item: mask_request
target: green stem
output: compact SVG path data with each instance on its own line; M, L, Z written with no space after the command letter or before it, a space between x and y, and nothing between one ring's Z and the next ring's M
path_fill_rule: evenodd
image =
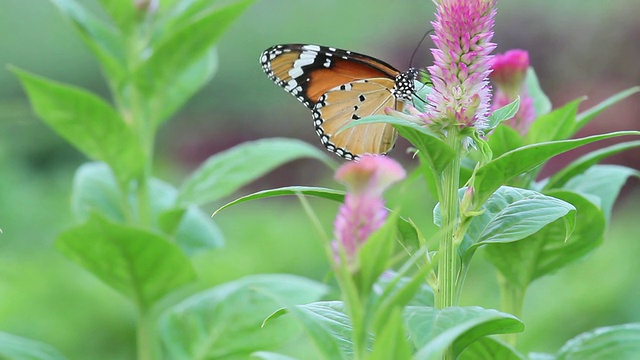
M458 216L459 199L458 195L462 144L457 132L454 130L448 132L447 142L454 150L456 154L439 178L440 182L440 206L442 222L441 226L442 232L442 236L440 240L438 255L438 291L436 299L436 307L440 309L448 307L454 306L456 301L456 280L460 265L458 259L454 237L457 226Z
M521 318L523 304L524 302L525 290L521 287L508 281L498 272L498 278L501 294L501 310L517 317L517 318ZM516 346L517 337L517 333L504 334L504 340L512 346Z
M140 311L140 317L137 324L137 360L153 360L153 350L151 344L151 338L150 323L144 311Z
M457 280L460 268L460 263L457 253L457 243L455 239L459 217L459 199L458 195L462 144L458 132L454 129L448 129L447 143L451 146L455 153L454 157L439 177L440 185L440 206L442 222L441 227L443 233L440 241L438 255L438 290L436 298L436 307L442 309L456 305L457 301ZM455 359L452 347L450 347L443 353L443 360L451 360Z

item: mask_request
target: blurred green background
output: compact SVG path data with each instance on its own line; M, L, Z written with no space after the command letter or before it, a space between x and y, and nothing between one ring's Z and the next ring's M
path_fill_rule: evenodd
M3 68L0 72L0 245L0 330L51 344L72 359L134 359L134 311L122 297L61 256L52 246L57 233L72 223L68 202L73 171L86 160L34 117L15 77ZM256 2L223 37L218 47L219 73L161 132L158 142L157 175L178 185L185 175L212 154L248 140L279 136L303 139L319 146L308 111L264 76L257 60L262 50L277 43L317 43L367 53L387 61L402 70L408 66L409 57L433 18L434 5L429 0L369 0L351 1L272 0ZM500 0L495 39L499 52L518 47L528 50L542 86L556 107L578 96L586 95L585 107L592 106L613 93L640 84L640 28L638 0L537 0ZM519 340L523 351L554 351L568 339L593 327L640 321L640 263L635 259L640 250L640 187L637 180L630 180L616 205L604 245L587 258L535 283L528 294L523 319L527 328ZM249 274L278 272L298 274L323 281L329 271L322 245L296 200L276 199L242 205L223 212L215 218L227 237L226 247L193 258L201 280L165 302L176 301L190 293ZM70 27L47 0L1 0L0 5L0 65L12 64L53 79L77 85L107 96L107 89L94 59ZM325 166L309 161L298 161L279 169L242 192L286 185L334 185ZM480 250L467 283L462 303L496 308L498 301L495 272L484 262ZM640 96L635 95L605 112L579 135L626 129L640 130ZM419 181L396 188L388 197L403 207L403 212L428 230L433 202ZM315 199L312 204L329 232L337 205ZM634 150L606 161L640 169L640 152ZM427 41L412 63L422 68L431 64ZM400 143L392 155L410 168L416 165L404 152L407 143ZM557 158L545 170L546 175L580 154L576 152ZM96 1L79 0L92 9L99 11Z

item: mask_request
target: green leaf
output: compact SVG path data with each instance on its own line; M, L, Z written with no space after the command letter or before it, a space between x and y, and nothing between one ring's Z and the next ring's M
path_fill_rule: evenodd
M570 218L569 222L573 223L575 215L575 208L567 202L529 190L514 188L503 186L496 191L488 200L483 207L484 212L478 216L474 217L467 232L474 244L479 245L494 243L506 243L520 240L538 231L550 223L566 216ZM569 234L573 229L572 225L565 233Z
M481 214L473 217L470 222L463 241L458 250L465 264L469 263L477 248L483 245L499 243L509 243L524 240L559 219L564 219L559 224L564 226L564 236L559 240L566 240L573 230L575 225L576 210L574 206L564 201L529 190L502 186L488 199L481 209ZM440 227L441 221L440 208L438 203L434 209L434 223ZM464 188L459 191L460 199L464 194Z
M539 117L532 123L525 137L525 143L532 144L566 139L570 137L575 133L576 119L576 115L580 104L585 98L581 97L566 104L560 108L556 109L549 113Z
M640 91L640 87L636 86L618 93L606 99L597 105L577 115L576 120L575 130L576 132L580 129L587 124L604 110L609 107L618 102Z
M386 325L376 334L376 341L374 342L372 350L367 359L372 360L390 360L388 359L400 360L404 359L408 360L412 359L412 350L404 331L402 317L402 307L396 307L389 310L390 312L387 317Z
M549 99L545 94L541 88L539 84L537 76L533 67L529 67L526 76L525 80L525 84L527 88L527 92L533 99L533 103L536 117L539 117L548 113L551 111L552 105Z
M488 135L488 142L494 157L498 157L506 153L524 145L523 137L515 130L507 125L503 124L495 129L492 133Z
M241 0L216 8L210 8L205 12L200 12L194 21L184 24L174 31L164 32L162 37L152 46L153 50L150 57L134 70L137 88L152 102L154 116L159 122L174 110L162 108L166 99L174 99L167 105L171 108L175 108L176 104L184 101L176 101L176 92L171 88L177 81L175 80L186 76L184 72L190 70L195 63L203 61L223 33L236 18L240 16L254 0ZM197 73L205 72L212 73L210 65L203 68L199 66ZM194 76L187 76L193 80ZM171 93L171 97L167 92Z
M132 29L135 24L137 16L143 14L138 14L139 10L135 7L138 1L122 1L104 0L100 0L100 2L105 11L109 14L111 18L123 32L127 33ZM151 3L154 1L148 0L147 3Z
M297 329L287 322L279 321L270 321L261 327L264 319L282 304L277 297L282 297L293 303L301 303L315 301L328 290L325 285L300 277L289 275L256 275L227 283L194 295L168 309L160 316L159 327L160 336L167 359L247 359L252 352L259 350L272 350L292 339Z
M582 174L575 176L562 187L565 189L595 196L600 199L600 206L608 222L609 218L610 219L612 208L617 197L622 187L630 176L640 177L640 171L627 167L615 165L597 165L590 168Z
M386 270L391 267L391 260L393 256L394 242L394 236L396 233L398 213L393 211L387 219L383 226L370 235L364 244L360 248L357 253L357 265L359 270L354 276L354 280L359 290L358 293L365 298L373 289L373 285L382 273Z
M293 186L285 187L260 191L255 193L244 196L234 200L222 206L213 212L212 217L224 209L245 202L266 198L282 196L288 196L301 194L303 195L323 198L339 202L343 201L345 193L344 191L317 187Z
M104 71L107 75L107 79L115 85L122 81L125 75L125 69L124 40L120 33L110 25L103 22L88 12L74 0L50 0L66 18L71 21L81 38L100 62ZM120 7L120 2L112 1L104 1L113 4L119 4L114 7ZM128 3L133 5L133 2L122 2L126 5Z
M394 273L388 269L378 280L374 286L375 289L382 289L374 292L372 298L368 301L366 313L374 315L373 330L376 335L384 331L390 321L389 317L398 309L403 309L406 305L429 306L433 307L434 301L434 292L425 282L429 273L433 270L431 264L419 265L418 270L409 276L409 270L415 269L417 264L422 263L428 249L424 248L412 255L411 259L405 262L398 273Z
M504 342L496 338L490 337L484 337L470 344L461 354L456 360L525 360L524 356L511 346Z
M520 96L512 102L498 109L494 110L488 118L486 133L494 129L504 121L508 120L514 117L519 110L520 102Z
M215 49L211 49L186 68L176 70L175 76L171 80L170 86L160 89L160 93L153 97L148 98L149 103L152 108L158 122L168 119L172 115L181 107L197 92L212 79L218 68L218 57Z
M185 209L183 208L172 209L161 214L159 218L160 226L164 229L166 233L172 235L175 242L187 256L192 256L201 252L221 247L224 243L224 237L221 230L212 219L199 208L195 206L190 206Z
M514 316L494 310L477 307L451 307L440 310L430 307L410 307L405 308L404 316L408 334L418 349L417 353L413 358L420 359L433 360L440 359L443 353L449 346L453 346L454 357L461 353L468 345L485 336L496 334L519 332L523 331L524 325Z
M76 171L73 181L71 199L71 210L77 220L84 221L89 218L90 213L95 212L115 222L125 222L125 217L122 206L123 196L119 189L114 175L109 166L104 163L98 162L89 162L81 165Z
M527 145L504 154L476 169L472 184L474 188L474 207L479 208L493 192L510 179L517 175L524 173L540 165L552 157L562 153L596 141L619 136L632 135L640 135L639 131L622 131L576 139L557 141Z
M66 358L52 346L36 341L16 336L8 333L0 332L0 358L8 360L65 360Z
M435 134L426 128L407 120L385 115L375 115L363 118L357 121L352 122L340 129L341 132L352 127L364 124L381 123L386 123L394 125L399 134L410 142L420 153L426 160L431 169L437 174L441 173L455 155L453 149Z
M318 349L323 354L325 359L337 360L344 359L350 359L353 352L352 343L352 330L351 321L346 313L344 313L344 303L337 301L326 301L322 302L317 302L304 305L289 305L286 309L282 309L274 313L265 320L265 325L289 312L303 327ZM281 298L283 302L287 301Z
M623 151L640 146L640 141L632 141L628 142L620 143L593 151L580 157L553 175L545 185L543 189L550 189L564 186L570 179L584 172L589 168L605 158Z
M56 241L56 246L63 254L89 271L113 288L130 298L142 309L147 309L163 296L176 288L189 282L194 279L195 274L188 260L176 245L159 235L145 230L112 223L94 213L85 223L65 231L60 234Z
M585 197L577 193L563 190L547 191L547 194L555 198L563 200L571 204L577 209L576 213L575 226L570 237L566 240L566 225L563 220L558 220L545 227L541 230L517 242L498 244L489 244L485 246L486 257L503 275L508 281L524 290L533 280L557 270L567 264L580 258L601 244L606 222L602 212L598 206Z
M329 159L326 153L308 144L298 140L279 138L273 138L247 142L212 156L187 179L181 188L178 199L179 203L192 203L201 204L217 200L234 192L243 186L257 179L277 167L294 160L302 158L313 158L319 160L332 167L336 164Z
M266 360L298 360L296 358L281 354L265 351L259 351L251 354L251 358L254 358Z
M51 81L15 68L11 70L19 77L28 94L35 112L38 116L62 137L82 152L88 157L108 163L122 182L136 176L141 172L144 161L144 157L136 137L133 132L125 123L113 107L97 96L81 89Z
M603 359L632 360L637 359L640 352L640 324L634 323L621 325L598 328L586 333L584 333L568 341L558 352L556 358L558 360L598 360Z

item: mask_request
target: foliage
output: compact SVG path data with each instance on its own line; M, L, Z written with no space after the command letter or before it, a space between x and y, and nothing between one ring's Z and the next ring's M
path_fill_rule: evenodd
M448 290L439 273L446 263L443 248L429 249L433 241L400 209L393 209L386 222L362 243L353 266L342 253L336 253L328 236L324 239L336 287L289 275L262 275L243 278L196 293L174 304L167 298L184 296L180 291L197 279L193 257L224 245L222 230L199 206L219 201L285 163L303 158L318 160L332 170L337 166L326 154L301 141L279 138L248 142L212 156L177 187L153 176L153 161L157 129L213 77L218 65L214 46L226 29L253 1L240 0L223 3L207 0L164 2L156 8L153 1L127 2L99 1L107 21L72 0L52 0L99 62L113 98L107 100L84 89L43 78L12 66L29 97L34 111L44 122L91 161L79 166L73 179L71 205L77 224L59 234L54 245L61 253L125 297L137 309L138 358L207 359L292 359L313 357L327 359L526 359L593 359L609 356L632 359L638 351L639 324L628 324L597 329L570 340L554 354L524 354L518 349L515 334L526 329L520 317L525 294L533 281L549 275L588 254L602 243L614 202L626 180L639 172L625 167L597 164L608 156L640 146L636 139L590 152L545 179L537 180L542 167L554 156L606 139L639 136L639 131L622 131L580 138L570 138L606 108L638 92L638 88L626 90L585 111L579 113L580 98L554 110L530 67L525 82L538 118L523 136L504 123L518 112L519 99L491 113L485 132L427 127L402 117L375 116L348 126L377 122L391 123L414 146L419 162L415 172L440 201L433 211L433 223L442 229L433 238L442 238L454 245L453 288ZM502 301L500 310L456 305L473 259L480 250L499 273ZM296 194L316 225L320 222L304 197L317 197L341 203L348 194L341 190L312 186L291 186L252 193L218 206L216 213L247 201ZM65 359L51 346L4 333L0 334L0 355L10 358ZM443 305L439 295L450 290L453 304Z

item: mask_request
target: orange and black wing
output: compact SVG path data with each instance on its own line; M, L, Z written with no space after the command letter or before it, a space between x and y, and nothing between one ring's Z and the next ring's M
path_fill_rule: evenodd
M325 147L329 150L346 159L354 159L363 154L385 154L393 148L398 134L392 125L383 123L365 124L338 132L346 125L367 116L382 114L387 107L402 111L404 105L403 101L410 99L415 90L413 81L415 77L414 70L406 73L401 73L390 65L369 56L349 51L315 45L296 45L278 45L265 50L261 57L261 64L266 74L277 84L293 95L312 111L315 129Z
M263 69L270 79L293 95L306 106L312 109L322 95L328 91L340 85L358 80L374 78L387 78L393 80L400 72L388 64L369 56L346 50L314 45L290 44L288 45L276 45L264 51L260 59Z

